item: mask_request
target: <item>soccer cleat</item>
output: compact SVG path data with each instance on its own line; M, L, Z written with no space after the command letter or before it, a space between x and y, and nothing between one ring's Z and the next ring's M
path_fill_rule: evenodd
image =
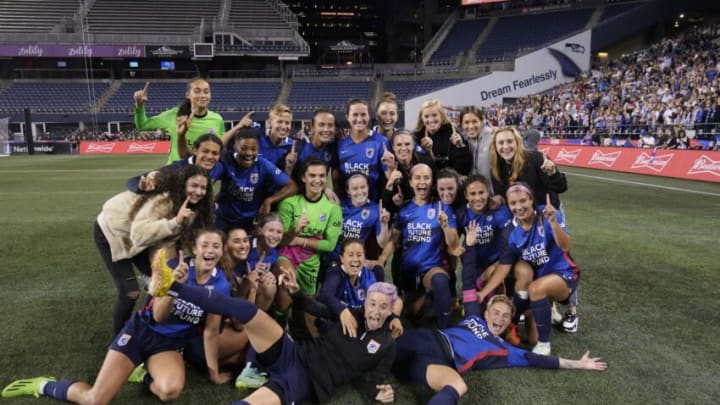
M514 346L519 346L521 342L518 332L517 327L518 326L512 323L511 323L506 330L505 341Z
M256 389L261 387L267 383L267 374L259 372L256 368L250 366L249 362L248 364L236 378L235 383L236 388L241 390Z
M539 355L549 356L551 353L551 346L550 342L538 342L533 349L532 352Z
M559 324L563 321L563 317L561 313L559 312L557 303L553 302L552 309L551 308L552 318L552 324L555 325Z
M578 315L571 311L567 311L564 316L562 324L562 330L567 333L576 333L578 329L579 319Z
M148 288L148 293L156 297L166 296L174 280L173 274L173 269L167 265L167 252L166 248L162 248L156 255L151 265L152 270L152 274Z
M40 396L39 387L44 383L50 381L56 381L55 377L43 376L30 379L16 380L4 388L1 395L4 398L10 398L22 396L33 396L37 398Z
M144 363L141 363L134 369L128 378L127 381L133 383L143 383L145 375L147 374L147 371L144 365Z

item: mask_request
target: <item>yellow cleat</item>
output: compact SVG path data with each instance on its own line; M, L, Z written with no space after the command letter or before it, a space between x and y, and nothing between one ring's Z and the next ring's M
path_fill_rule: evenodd
M39 377L28 379L16 380L3 389L1 396L4 398L10 398L22 396L33 396L37 398L40 395L39 388L42 383L49 381L56 381L54 377Z
M156 254L151 265L152 273L148 292L155 297L161 297L166 296L174 280L173 273L173 269L167 265L167 252L166 248L161 248Z

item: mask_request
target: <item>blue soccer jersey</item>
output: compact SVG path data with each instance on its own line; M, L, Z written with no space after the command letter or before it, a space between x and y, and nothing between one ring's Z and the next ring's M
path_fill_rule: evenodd
M251 244L251 248L247 258L247 262L250 266L251 269L256 269L257 265L260 261L260 257L257 245L258 242L256 237L252 237L250 242ZM262 263L267 264L268 270L279 258L279 251L275 248L269 248L262 259Z
M203 325L207 314L202 308L192 303L179 298L175 298L171 312L167 319L160 323L154 321L153 316L153 309L152 305L147 305L140 310L141 317L148 321L150 327L158 333L169 337L178 338L188 338L198 334L200 329ZM198 284L196 280L197 275L194 264L191 260L187 280L184 284L189 285L203 287L216 290L224 295L230 296L230 286L223 272L218 267L214 268L208 281L204 284ZM177 263L177 259L173 262Z
M348 276L339 264L330 268L323 284L317 296L318 301L326 304L332 311L335 315L339 315L345 308L359 308L363 306L366 298L367 289L374 283L378 281L373 271L364 266L357 278L357 282L354 286Z
M342 232L335 249L331 255L332 260L338 260L340 256L340 250L344 239L355 238L360 240L364 243L369 237L380 235L382 228L382 224L379 219L380 215L379 204L369 201L364 205L360 207L354 207L348 199L344 199L342 204L343 222Z
M290 178L283 171L266 159L258 157L256 162L251 168L243 169L238 166L231 152L226 152L222 160L224 168L221 178L222 186L217 198L216 214L229 222L244 223L250 222L260 208L262 203L274 187L281 188L289 182Z
M320 149L316 149L311 142L303 141L297 141L296 149L298 156L295 168L300 168L304 162L312 158L317 158L323 161L331 168L338 168L337 159L337 144L333 142L326 145Z
M338 156L339 170L341 174L341 189L344 189L345 182L352 174L361 173L368 177L370 187L369 196L372 201L379 201L380 195L382 188L377 186L386 167L381 161L385 148L391 149L389 144L387 138L372 131L369 136L362 141L357 143L349 136L343 139L338 142Z
M477 222L478 226L477 238L472 250L475 255L475 261L479 271L483 270L498 260L502 244L501 231L511 223L512 215L506 205L503 204L495 210L490 210L480 213L476 213L467 205L463 208L464 214L458 228L463 231L472 221Z
M478 316L472 315L467 317L451 328L442 329L441 332L449 342L452 350L452 355L457 371L461 373L474 369L486 369L516 367L536 367L559 368L559 363L556 357L539 356L525 350L512 346L490 332L485 320Z
M269 135L263 134L258 137L259 152L259 156L271 162L279 168L284 169L285 167L285 158L292 148L293 140L289 137L287 137L281 141L278 145L273 144L270 139Z
M578 281L579 270L567 252L563 252L561 248L556 244L551 225L541 214L544 206L539 206L535 213L535 221L530 231L525 231L515 218L511 224L512 229L508 234L505 248L500 258L500 264L512 265L516 260L522 260L530 264L534 271L534 277L538 278L554 272L567 281ZM556 218L562 229L568 232L561 212L556 210Z
M402 239L402 254L401 265L403 274L409 274L420 275L435 267L447 268L447 262L445 253L445 237L438 218L438 203L427 203L419 207L413 199L401 209L395 223L395 228L401 231ZM456 218L451 208L443 203L439 203L448 218L448 224L450 228L456 229Z

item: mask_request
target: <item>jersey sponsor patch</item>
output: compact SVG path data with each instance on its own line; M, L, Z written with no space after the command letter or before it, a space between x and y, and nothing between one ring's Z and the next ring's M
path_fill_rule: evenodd
M118 346L122 347L127 345L131 339L133 337L129 334L125 333L120 338L119 337L117 342Z
M381 345L381 344L373 339L371 339L366 348L367 348L367 352L371 354L375 354L379 349Z

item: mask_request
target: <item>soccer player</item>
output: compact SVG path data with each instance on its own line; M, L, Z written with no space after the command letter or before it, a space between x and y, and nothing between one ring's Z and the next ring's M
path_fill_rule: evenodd
M466 315L480 315L480 305L477 294L477 286L483 284L497 267L502 245L503 231L509 224L512 219L512 215L506 205L501 205L495 209L489 209L489 181L480 174L468 176L465 185L465 199L467 203L458 216L458 229L465 229L465 250L463 257L462 283L463 287L463 301Z
M414 193L414 197L408 204L401 208L395 226L396 244L402 244L400 282L407 297L406 301L410 306L410 312L416 314L421 308L425 291L433 293L433 305L440 327L450 326L452 305L450 288L448 283L449 273L447 258L445 250L456 251L458 242L455 217L450 207L440 201L434 202L432 195L433 172L428 165L418 164L411 169L410 185Z
M221 190L217 197L216 222L218 228L225 230L235 227L241 227L249 231L253 229L253 219L257 213L265 214L271 211L271 206L288 196L294 195L297 191L297 185L289 176L266 159L258 156L258 141L257 134L249 128L242 128L235 136L234 153L226 151L222 158L223 170L220 178L222 182ZM269 196L269 190L274 187L280 188L273 194Z
M388 140L392 139L395 133L398 120L398 106L395 93L390 92L384 92L381 99L376 106L376 120L377 124L373 129L374 132L385 136Z
M342 228L342 212L340 206L331 202L325 194L327 175L327 165L321 160L313 158L303 163L302 176L302 193L286 198L279 204L278 211L285 229L285 233L281 244L279 266L296 268L297 274L297 279L301 292L306 295L315 295L317 288L317 280L320 267L320 253L328 253L334 250ZM278 293L278 306L281 311L286 310L292 301L281 289Z
M361 309L351 311L358 326L352 337L345 333L338 322L323 323L321 338L294 341L285 334L282 327L248 301L231 298L201 289L174 282L168 268L158 269L154 268L150 291L155 296L171 295L197 304L211 312L236 319L243 324L258 363L269 372L269 382L235 405L244 405L257 403L276 404L299 403L313 396L320 402L328 402L336 388L363 376L367 377L365 391L369 398L382 403L394 402L394 392L392 386L385 383L395 356L395 343L387 324L397 297L396 289L387 283L375 283L368 288L365 304ZM335 319L326 307L306 298L300 291L292 269L284 269L279 282L308 310L325 319Z
M589 351L577 360L535 354L508 344L499 337L508 326L513 315L514 307L510 298L504 295L496 295L489 302L483 318L478 315L468 315L455 326L439 330L423 329L410 329L397 339L397 353L394 370L401 380L410 380L428 387L437 393L428 401L428 405L450 405L457 404L468 388L461 375L471 370L478 370L517 367L529 367L551 369L575 369L601 371L607 370L607 363L598 358L590 357Z
M378 246L385 246L390 237L390 230L388 225L390 218L390 213L382 208L382 201L378 204L369 200L369 186L367 177L360 173L356 173L349 178L346 184L347 197L342 202L342 213L343 219L342 232L335 249L329 256L330 261L338 262L341 254L340 249L343 240L347 238L359 239L364 245L370 237L374 237Z
M150 249L162 243L174 242L184 237L189 238L193 229L207 227L212 224L212 191L210 179L206 170L199 166L190 165L174 171L163 171L157 176L155 189L140 195L130 191L118 194L105 202L94 226L94 242L114 281L117 292L117 297L113 312L113 332L117 333L130 317L139 294L139 286L133 269L133 265L145 275L150 275Z
M540 152L526 150L523 145L522 138L517 129L513 127L494 128L492 138L490 156L492 179L492 188L497 195L506 195L508 189L516 182L525 182L533 192L533 201L538 202L544 201L548 195L553 206L564 214L559 195L568 189L567 181L565 175L559 171L555 164ZM577 313L577 292L573 291L568 303L569 304L562 323L563 331L570 333L577 332L579 319Z
M13 382L3 390L2 397L35 396L43 395L59 400L83 404L107 404L115 397L136 366L144 362L147 372L140 368L134 378L144 383L162 401L176 400L181 394L185 383L185 366L181 349L202 330L207 365L211 380L217 384L229 381L231 374L219 372L216 340L220 319L219 315L209 315L205 309L192 301L180 298L159 296L154 298L131 318L112 342L94 384L65 380L57 381L51 377L41 377ZM216 266L222 254L223 242L221 234L215 231L201 231L195 241L193 251L195 258L190 266L184 261L180 250L178 264L174 270L167 266L165 248L160 251L152 266L159 267L161 262L166 268L168 281L175 280L178 285L193 286L202 292L211 291L216 295L225 296L229 295L229 286L223 274Z
M382 196L383 204L389 211L394 213L412 197L412 190L409 184L409 173L413 166L419 163L423 163L429 166L434 172L434 160L425 154L416 153L416 141L408 129L400 129L395 131L391 139L392 148L397 162L390 172Z
M440 169L447 167L453 168L462 175L468 175L472 167L472 158L466 142L455 129L445 110L438 100L432 99L424 102L421 106L416 127L413 132L417 142L435 161L436 167Z
M269 117L267 121L267 133L259 136L259 156L264 158L283 170L287 175L291 175L297 157L290 154L294 152L294 142L289 136L292 123L292 112L288 106L281 104L276 104L269 110Z
M329 176L332 176L332 172L338 167L337 160L337 143L335 143L335 118L332 112L323 109L314 111L312 118L309 142L305 140L296 141L294 148L297 152L297 159L295 163L292 177L298 184L301 183L301 177L300 170L306 161L312 158L316 158L325 162L329 169ZM332 188L326 188L325 193L332 202L336 203L340 203L339 199Z
M514 300L518 313L516 317L524 313L529 304L537 327L538 341L533 350L534 353L548 355L551 351L550 339L551 325L551 301L565 302L577 287L579 276L579 269L570 256L569 251L572 246L572 241L565 225L563 215L551 204L550 195L546 196L545 205L536 206L533 192L523 183L516 183L508 189L506 196L509 208L514 216L504 249L500 256L498 268L478 294L481 300L497 287L513 267L515 279L515 291Z
M345 189L347 180L353 173L361 173L368 177L369 183L375 185L380 184L381 179L389 177L389 172L385 173L389 166L394 166L394 157L390 151L390 146L387 138L372 131L369 125L370 120L369 107L366 101L358 99L351 99L348 104L346 110L347 119L351 126L350 135L338 141L338 170L334 177L338 179L335 189L338 195L342 195ZM370 201L379 202L381 189L373 186L370 191Z
M179 154L177 130L177 120L192 117L186 136L187 148L191 147L199 136L206 133L212 133L219 137L225 132L224 120L219 114L209 110L209 104L211 100L211 92L209 83L201 78L194 78L188 84L184 101L180 106L172 108L152 117L148 117L145 110L145 105L148 100L148 95L150 82L146 82L145 87L134 93L134 106L135 128L141 131L157 129L164 129L170 133L171 145L167 160L168 164L186 157Z

